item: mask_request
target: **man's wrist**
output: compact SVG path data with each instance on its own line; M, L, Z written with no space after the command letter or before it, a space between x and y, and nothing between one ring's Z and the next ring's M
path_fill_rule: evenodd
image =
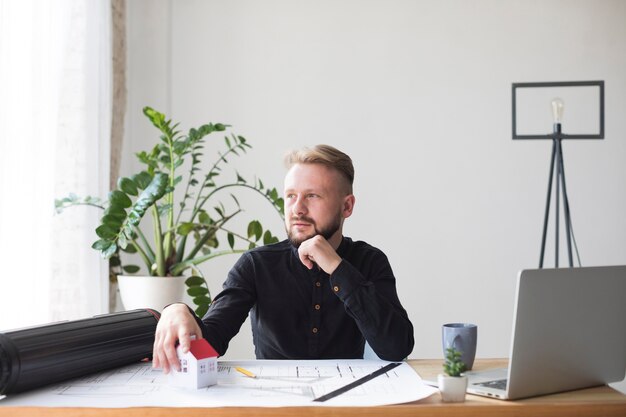
M336 270L339 266L343 260L342 258L338 257L336 260L332 261L329 267L328 266L328 270L324 271L329 275L332 275Z
M178 308L182 308L186 307L187 309L191 309L190 308L186 303L180 302L174 302L176 303L172 303L167 305L162 309L164 310L171 307L178 307L179 305L182 306Z

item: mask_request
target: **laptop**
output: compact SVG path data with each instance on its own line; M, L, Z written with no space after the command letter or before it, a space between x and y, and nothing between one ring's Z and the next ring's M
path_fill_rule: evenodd
M509 368L478 372L468 372L468 393L506 400L512 400L596 386L623 380L626 373L626 266L605 266L599 267L523 270L518 275Z

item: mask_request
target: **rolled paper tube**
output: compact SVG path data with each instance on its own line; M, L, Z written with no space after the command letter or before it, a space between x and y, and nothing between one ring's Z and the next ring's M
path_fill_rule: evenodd
M73 378L132 363L151 357L156 327L160 316L158 312L148 309L141 309L97 316L86 319L61 322L0 333L0 395L12 394Z

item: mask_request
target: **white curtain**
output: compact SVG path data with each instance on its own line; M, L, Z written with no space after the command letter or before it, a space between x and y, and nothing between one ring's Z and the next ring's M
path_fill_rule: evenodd
M54 199L69 194L106 196L109 181L110 91L110 0L0 0L0 331L35 324L85 317L106 312L108 307L108 277L106 264L90 246L96 238L94 231L102 212L92 207L73 208L59 215L54 214Z

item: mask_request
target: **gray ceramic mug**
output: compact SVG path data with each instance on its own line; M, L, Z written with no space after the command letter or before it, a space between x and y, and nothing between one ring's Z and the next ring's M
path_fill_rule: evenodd
M468 371L472 369L475 357L477 345L477 325L466 323L449 323L442 326L442 344L444 356L445 357L447 348L453 347L462 353L462 360L465 364Z

